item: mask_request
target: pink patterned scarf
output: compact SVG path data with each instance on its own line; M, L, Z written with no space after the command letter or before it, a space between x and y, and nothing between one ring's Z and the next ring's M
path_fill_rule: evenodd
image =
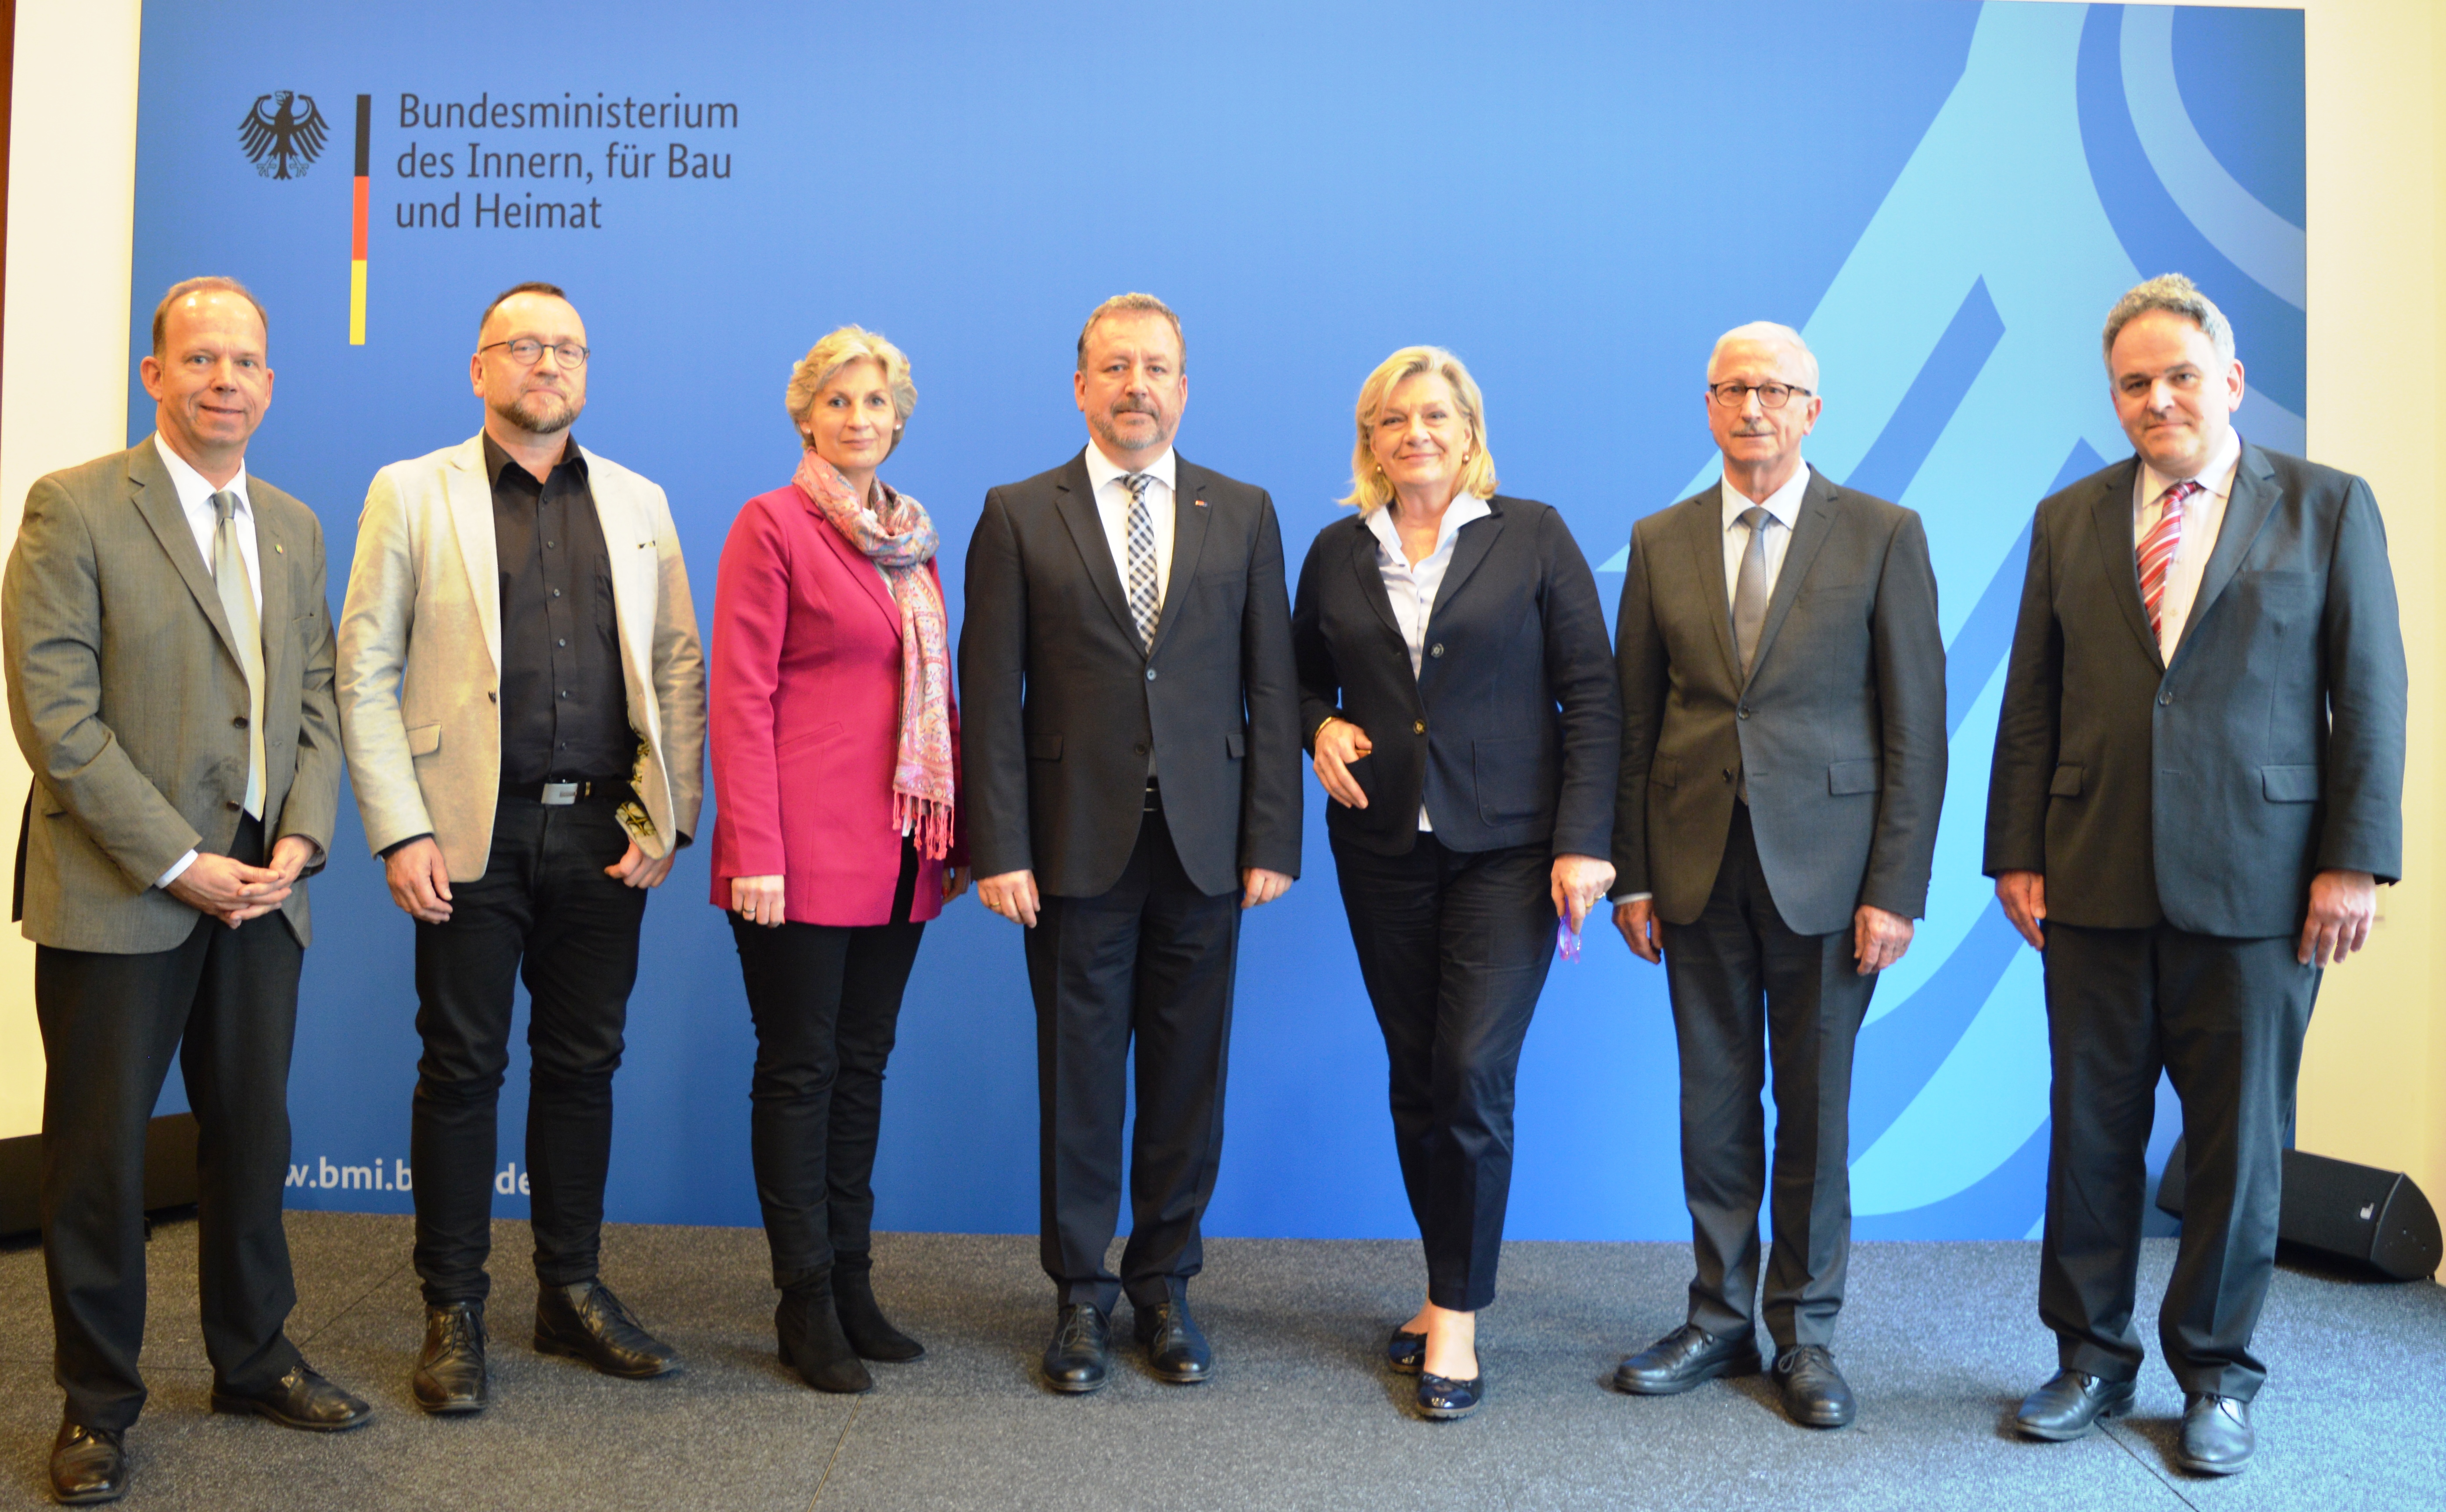
M881 511L868 513L841 474L810 448L804 452L794 480L830 524L883 571L901 617L903 655L898 739L893 780L893 823L903 833L913 835L922 855L938 860L948 856L951 841L955 791L950 716L951 684L945 607L938 587L925 566L936 551L939 537L920 502L877 482Z

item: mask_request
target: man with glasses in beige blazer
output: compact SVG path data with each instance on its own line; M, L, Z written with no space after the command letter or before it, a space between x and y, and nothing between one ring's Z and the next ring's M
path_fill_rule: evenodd
M422 1057L410 1131L417 1224L414 1258L427 1308L427 1331L410 1386L420 1409L443 1415L480 1411L488 1402L484 1319L499 1092L507 1062L514 988L522 974L533 1001L531 1096L520 1193L531 1196L538 1284L534 1344L619 1377L649 1377L677 1369L674 1353L646 1332L598 1277L599 1240L612 1133L612 1079L619 1064L647 890L661 884L699 818L706 711L703 656L676 531L661 488L574 442L570 428L584 408L588 369L585 326L559 288L533 282L508 289L484 311L469 372L486 417L475 439L382 470L367 494L339 637L339 697L346 747L368 845L384 859L393 901L414 919Z

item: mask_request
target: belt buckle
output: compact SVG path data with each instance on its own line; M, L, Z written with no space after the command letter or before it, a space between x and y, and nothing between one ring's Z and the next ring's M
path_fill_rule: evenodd
M540 804L547 806L574 806L577 800L584 784L577 781L554 782L548 781L542 784L539 796Z

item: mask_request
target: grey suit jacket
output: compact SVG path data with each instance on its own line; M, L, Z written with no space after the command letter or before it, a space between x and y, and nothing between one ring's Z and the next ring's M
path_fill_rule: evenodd
M2192 932L2244 939L2291 935L2302 926L2311 875L2332 868L2399 878L2407 675L2383 527L2368 487L2360 477L2246 443L2222 524L2172 664L2163 663L2139 596L2133 507L2136 457L2076 482L2039 504L1996 743L1987 811L1985 871L2031 870L2045 875L2049 920L2097 927L2151 927L2162 920Z
M1794 932L1820 935L1847 928L1863 903L1911 919L1923 914L1947 771L1944 658L1935 584L1919 516L1902 507L1835 485L1813 472L1765 618L1749 680L1740 679L1724 573L1720 488L1713 486L1636 525L1617 625L1617 664L1624 714L1623 756L1614 820L1615 897L1652 891L1661 919L1691 924L1703 908L1723 856L1739 776L1745 772L1757 847L1778 914Z
M11 725L34 776L19 900L25 936L45 946L132 955L173 948L189 937L199 915L153 884L190 849L225 854L235 834L248 778L250 693L216 588L151 438L132 448L39 479L30 491L0 594ZM267 847L292 833L313 841L318 870L330 843L341 764L322 533L311 511L259 477L248 477L260 562L266 774L264 826ZM301 943L311 942L307 888L298 885L281 909Z

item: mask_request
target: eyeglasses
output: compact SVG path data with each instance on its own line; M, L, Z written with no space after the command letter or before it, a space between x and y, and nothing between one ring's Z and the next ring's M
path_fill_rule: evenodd
M548 349L553 352L560 368L573 370L583 368L590 351L586 346L569 342L549 345L532 338L520 338L479 346L479 353L498 347L506 347L510 358L522 366L531 366L538 362L543 352Z
M1757 384L1726 382L1708 385L1708 392L1714 401L1724 407L1737 409L1742 407L1748 394L1756 392L1763 408L1778 409L1784 406L1792 396L1813 397L1813 391L1794 385L1775 383Z

